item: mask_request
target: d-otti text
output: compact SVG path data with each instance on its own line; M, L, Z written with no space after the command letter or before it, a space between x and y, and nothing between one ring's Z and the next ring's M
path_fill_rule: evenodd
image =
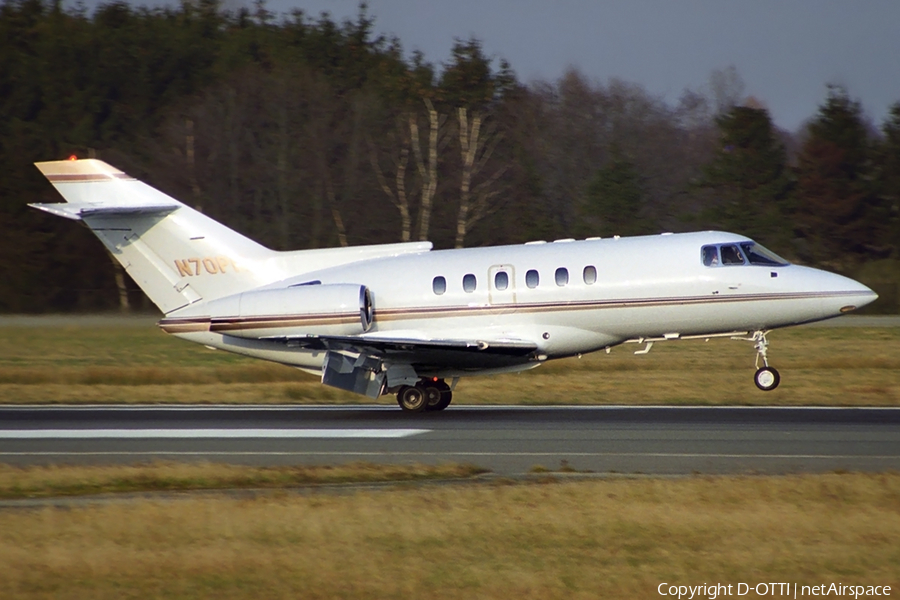
M790 582L760 583L753 585L745 583L729 584L705 584L693 586L679 585L671 585L664 581L656 588L660 596L672 596L681 599L706 598L714 600L718 597L733 596L745 596L752 591L758 596L783 596L796 598L807 596L837 596L857 598L862 597L891 596L891 586L859 585L845 585L841 583L837 583L814 585L802 585Z

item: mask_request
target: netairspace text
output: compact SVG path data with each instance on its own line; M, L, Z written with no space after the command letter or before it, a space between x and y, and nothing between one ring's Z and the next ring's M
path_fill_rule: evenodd
M656 588L660 596L671 596L678 599L706 598L713 600L719 597L734 596L745 596L752 591L758 596L808 597L825 596L836 596L853 598L883 596L891 596L891 587L882 585L847 585L840 583L805 585L792 582L761 583L753 584L742 583L732 584L705 584L693 586L676 585L663 582Z

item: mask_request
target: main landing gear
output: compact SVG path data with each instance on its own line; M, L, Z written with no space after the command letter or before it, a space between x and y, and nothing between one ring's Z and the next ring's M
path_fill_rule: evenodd
M775 368L769 366L767 359L767 350L768 342L766 338L767 331L755 331L752 338L745 338L749 341L755 342L755 347L757 351L756 364L757 370L754 376L754 381L759 390L768 391L775 389L780 384L780 376L778 372ZM759 367L761 359L763 366Z
M404 412L442 411L452 402L452 392L450 387L443 379L433 378L421 379L415 386L401 386L397 393L397 400L400 407Z

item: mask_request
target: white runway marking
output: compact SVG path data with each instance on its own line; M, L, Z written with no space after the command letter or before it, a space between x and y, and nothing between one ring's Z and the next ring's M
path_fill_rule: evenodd
M80 429L45 429L43 430L0 430L0 439L364 439L376 439L401 438L428 433L430 429Z
M528 457L532 458L551 457L569 458L574 457L626 458L698 458L731 459L851 459L897 460L900 455L855 455L777 454L729 454L707 453L651 453L581 452L398 452L391 451L379 452L355 451L161 451L38 451L32 452L24 451L0 452L0 456L282 456L293 457L312 456L379 457L383 458L428 456L433 457Z

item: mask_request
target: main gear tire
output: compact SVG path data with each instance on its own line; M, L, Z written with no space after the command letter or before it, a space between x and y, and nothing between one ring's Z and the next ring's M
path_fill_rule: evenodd
M404 412L416 413L424 411L428 405L425 392L422 388L415 386L402 386L397 394L397 400L400 407Z

